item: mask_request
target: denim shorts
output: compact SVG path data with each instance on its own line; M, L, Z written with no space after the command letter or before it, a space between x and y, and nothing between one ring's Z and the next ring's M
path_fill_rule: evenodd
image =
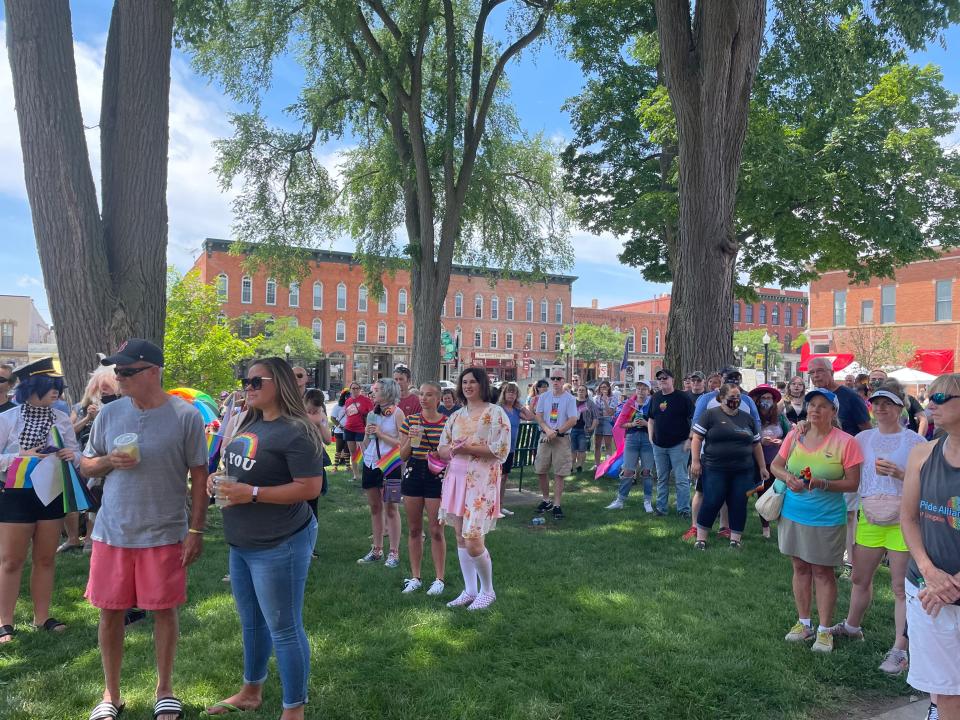
M586 430L573 428L570 432L571 452L586 452L587 448L587 435L585 431Z

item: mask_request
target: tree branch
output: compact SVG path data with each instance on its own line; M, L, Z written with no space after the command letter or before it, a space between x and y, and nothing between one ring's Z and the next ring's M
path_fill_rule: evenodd
M410 104L410 95L403 86L402 80L374 35L361 8L356 5L354 18L356 26L370 49L383 65L398 97L403 104Z
M447 56L446 71L446 123L445 134L446 138L443 163L445 200L448 205L452 202L455 190L455 177L453 152L456 121L457 80L459 75L459 66L456 60L456 33L452 0L443 0L446 58Z

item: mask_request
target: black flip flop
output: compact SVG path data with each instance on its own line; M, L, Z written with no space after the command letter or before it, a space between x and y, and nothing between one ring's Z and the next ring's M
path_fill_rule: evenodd
M13 637L17 634L13 625L2 625L0 628L0 638Z
M63 632L56 629L61 628L66 629L66 624L51 616L41 625L34 625L34 629L50 632Z
M164 698L158 698L155 704L153 716L155 720L163 715L174 715L179 719L184 718L182 702L176 697L166 697Z
M120 716L125 706L124 702L117 705L108 701L101 701L93 710L90 715L89 720L114 720Z

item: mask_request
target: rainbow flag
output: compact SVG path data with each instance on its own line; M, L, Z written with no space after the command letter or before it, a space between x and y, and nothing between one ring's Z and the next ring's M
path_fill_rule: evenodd
M376 467L382 471L385 476L389 474L393 470L401 465L403 461L400 451L399 446L396 446L388 453L380 458L377 463Z
M11 489L17 489L32 488L32 484L30 480L30 474L35 466L39 463L40 458L30 457L16 457L8 467L6 474L6 479L2 486Z
M65 461L60 461L58 470L63 488L62 498L64 513L87 511L94 503L85 482L81 479L72 463ZM60 431L54 426L51 430L54 446L63 449L64 443Z
M363 451L360 443L357 443L354 451L351 457L351 464L358 465L362 463Z
M206 440L208 455L208 472L213 473L218 467L223 440L223 435L212 433L206 433Z

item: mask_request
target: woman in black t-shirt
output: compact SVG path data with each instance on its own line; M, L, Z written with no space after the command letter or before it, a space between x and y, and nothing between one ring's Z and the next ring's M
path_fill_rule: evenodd
M765 482L769 475L760 444L760 437L750 413L740 410L741 392L737 385L724 383L718 391L719 406L705 411L692 427L691 464L690 475L697 478L703 473L703 499L697 518L697 538L695 549L706 549L706 538L722 506L726 503L728 509L731 548L739 548L746 520L747 508L747 493L755 487L754 466Z
M213 482L222 475L211 475L211 488L226 505L222 508L224 536L230 546L229 561L230 580L241 623L243 646L243 685L238 693L206 709L210 716L259 708L271 653L275 654L282 687L283 720L301 720L307 699L310 647L303 625L303 604L306 579L317 534L317 521L306 502L321 494L323 442L308 416L291 368L282 358L270 357L252 363L243 381L248 411L235 436L224 450L225 464L233 482Z

